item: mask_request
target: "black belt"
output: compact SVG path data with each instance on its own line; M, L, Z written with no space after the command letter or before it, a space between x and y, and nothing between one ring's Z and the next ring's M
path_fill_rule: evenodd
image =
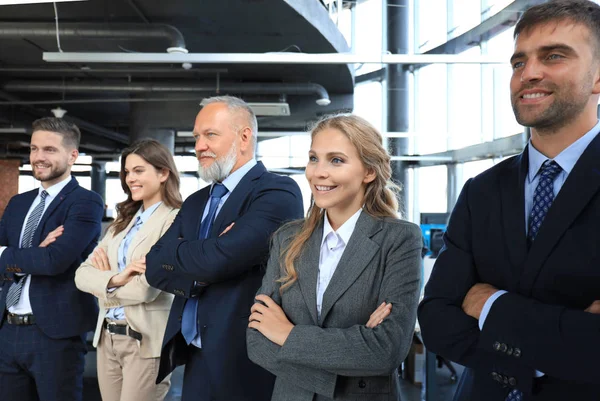
M35 319L33 315L32 314L20 315L15 314L8 312L6 314L6 319L8 323L8 324L17 325L31 325L35 324Z
M143 340L142 339L142 334L132 329L126 324L118 324L114 322L105 322L105 327L108 333L112 334L125 335L129 336L139 341Z

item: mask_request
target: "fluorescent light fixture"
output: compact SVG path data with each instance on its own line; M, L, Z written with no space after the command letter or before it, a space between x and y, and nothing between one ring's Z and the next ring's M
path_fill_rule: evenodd
M248 106L254 111L255 115L260 116L290 116L290 111L289 104L282 102L276 102L272 103L248 103Z
M177 131L177 137L193 137L193 131Z
M28 4L49 3L67 2L82 1L87 1L85 0L0 0L0 6L5 5L17 5Z

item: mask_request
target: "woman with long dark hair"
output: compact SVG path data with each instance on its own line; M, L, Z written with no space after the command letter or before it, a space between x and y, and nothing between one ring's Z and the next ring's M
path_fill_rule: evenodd
M97 359L99 385L103 401L123 401L138 400L159 401L164 399L170 386L170 376L157 385L156 382L162 342L173 295L151 288L145 278L145 255L171 225L182 203L179 191L179 178L173 157L167 148L155 140L141 140L122 152L120 180L127 199L117 205L117 217L95 250L76 272L75 283L80 290L95 295L99 300L100 312L93 344L98 348Z
M399 399L397 369L408 353L414 329L419 291L420 265L422 239L419 227L398 218L398 205L391 179L390 157L382 145L382 137L374 127L362 118L352 115L340 115L322 119L312 131L312 140L306 174L313 196L311 207L306 218L286 225L275 234L266 273L251 312L247 338L249 358L277 376L272 397L273 401L316 400L353 400L386 401Z

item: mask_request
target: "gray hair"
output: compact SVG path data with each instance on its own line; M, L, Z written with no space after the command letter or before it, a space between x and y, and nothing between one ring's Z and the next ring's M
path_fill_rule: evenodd
M225 96L216 96L203 99L200 105L203 107L215 103L221 103L225 104L230 112L234 114L238 114L241 113L247 121L247 123L252 132L252 144L254 149L256 147L258 130L258 125L256 115L249 105L243 100L239 98L227 95ZM234 126L234 130L238 131L241 127Z

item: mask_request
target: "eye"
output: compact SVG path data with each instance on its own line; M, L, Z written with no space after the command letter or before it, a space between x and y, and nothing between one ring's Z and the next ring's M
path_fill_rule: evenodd
M207 137L211 137L216 136L216 133L212 132L208 132L206 135Z
M315 163L316 161L317 163L317 159L316 156L310 155L309 158L309 162Z
M334 164L340 164L344 163L344 160L338 157L335 157L331 159L331 163Z
M562 55L558 54L550 54L547 58L547 59L552 60L556 60L564 58Z
M522 67L524 66L524 62L520 61L516 61L518 62L513 63L512 67L514 68L512 69L517 69Z

